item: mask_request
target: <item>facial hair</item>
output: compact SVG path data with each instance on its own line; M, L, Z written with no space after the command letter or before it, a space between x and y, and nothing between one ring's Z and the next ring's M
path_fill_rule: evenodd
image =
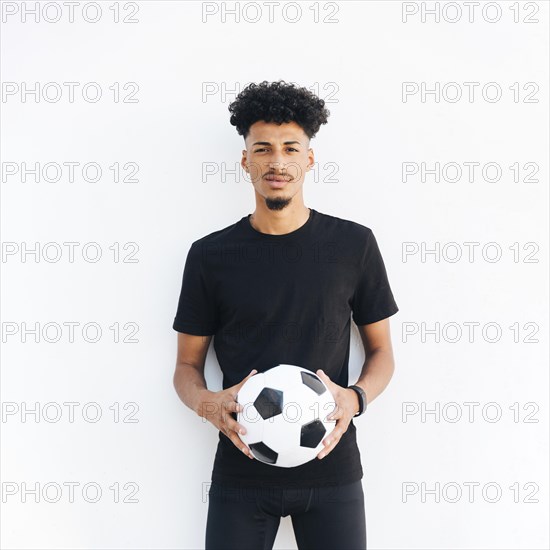
M288 198L280 197L276 197L274 198L266 198L265 203L268 209L271 210L279 211L283 209L291 203L292 197Z

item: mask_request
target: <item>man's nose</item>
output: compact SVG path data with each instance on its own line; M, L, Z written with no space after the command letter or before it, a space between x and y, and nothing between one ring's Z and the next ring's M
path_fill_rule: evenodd
M275 170L273 171L279 172L283 171L287 168L284 162L281 157L277 156L275 156L270 159L269 164L270 169Z

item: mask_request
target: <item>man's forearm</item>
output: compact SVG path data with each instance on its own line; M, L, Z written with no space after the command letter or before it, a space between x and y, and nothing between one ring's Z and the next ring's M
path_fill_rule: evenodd
M365 360L361 373L358 380L355 384L361 387L365 391L367 398L367 403L369 403L382 393L391 380L394 370L394 360L392 351L382 350L376 350L369 355Z
M182 402L200 416L201 410L201 406L205 393L208 392L204 375L198 369L191 365L179 363L177 366L174 376L174 386L177 393Z

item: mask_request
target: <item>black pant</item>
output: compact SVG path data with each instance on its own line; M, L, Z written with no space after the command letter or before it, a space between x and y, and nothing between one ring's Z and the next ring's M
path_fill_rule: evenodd
M299 550L366 550L366 530L364 496L361 480L343 485L327 485L317 488L298 488L284 489L268 486L231 488L213 481L209 488L206 534L206 550L272 550L281 518L290 515Z

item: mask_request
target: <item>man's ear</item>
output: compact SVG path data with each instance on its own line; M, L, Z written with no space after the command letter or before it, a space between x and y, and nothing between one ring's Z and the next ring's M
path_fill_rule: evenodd
M313 167L315 163L314 158L314 153L312 148L310 148L308 149L309 155L307 155L311 157L311 164L308 164L308 170L309 170Z

